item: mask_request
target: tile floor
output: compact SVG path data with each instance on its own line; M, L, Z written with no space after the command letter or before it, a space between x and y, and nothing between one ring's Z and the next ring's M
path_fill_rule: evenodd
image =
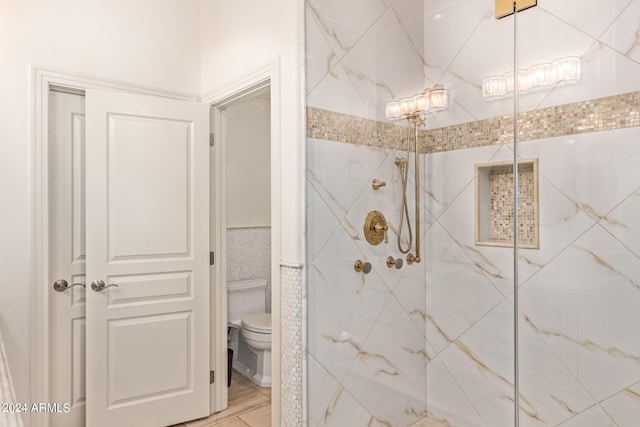
M232 376L232 382L229 388L229 405L227 409L209 417L178 424L172 427L271 427L271 388L263 388L256 385L240 375L235 371Z
M271 388L261 388L240 375L234 372L229 390L229 405L227 409L209 417L178 424L170 427L271 427ZM426 418L416 423L411 427L445 427L449 425L431 418Z

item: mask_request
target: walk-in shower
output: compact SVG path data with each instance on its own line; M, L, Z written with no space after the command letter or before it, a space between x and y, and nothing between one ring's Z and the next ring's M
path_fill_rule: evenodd
M377 426L452 425L464 427L635 426L640 415L640 337L633 328L640 322L640 127L640 51L637 47L640 0L573 2L527 2L517 14L498 19L494 0L377 1L355 0L347 8L337 2L307 1L307 294L308 426L373 425ZM438 84L446 89L448 108L410 122L411 112L419 111L409 93L439 94ZM363 236L362 221L373 210L385 212L390 244L370 245ZM422 259L410 267L396 269L398 250ZM368 266L366 275L353 269L355 259ZM387 184L372 191L372 179ZM514 96L515 85L528 88Z

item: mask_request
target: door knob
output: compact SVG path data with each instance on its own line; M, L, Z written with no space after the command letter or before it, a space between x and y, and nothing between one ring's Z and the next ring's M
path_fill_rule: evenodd
M112 284L106 285L104 281L102 280L96 280L98 281L93 281L91 284L91 289L96 292L100 292L107 288L112 287L118 287L120 286L116 284Z
M53 287L55 291L59 292L63 292L68 289L75 286L81 286L86 288L86 284L84 283L73 283L73 284L69 286L67 281L64 279L59 279L54 282Z

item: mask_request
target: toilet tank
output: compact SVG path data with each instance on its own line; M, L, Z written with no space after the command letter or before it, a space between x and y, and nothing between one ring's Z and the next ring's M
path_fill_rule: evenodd
M267 279L252 279L239 281L227 282L227 304L228 322L239 325L243 316L252 314L265 312L265 291L268 283Z

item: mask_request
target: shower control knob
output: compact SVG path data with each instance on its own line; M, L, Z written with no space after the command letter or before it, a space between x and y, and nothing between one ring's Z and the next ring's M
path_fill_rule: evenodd
M371 270L371 264L368 262L364 262L361 260L357 260L354 264L354 270L357 272L363 272L364 274L368 274Z
M372 187L374 190L378 190L380 188L384 186L386 186L386 182L377 180L378 179L373 179L372 183Z
M387 259L386 264L388 268L390 268L394 267L398 269L402 268L403 264L403 262L401 258L394 259L391 255Z

